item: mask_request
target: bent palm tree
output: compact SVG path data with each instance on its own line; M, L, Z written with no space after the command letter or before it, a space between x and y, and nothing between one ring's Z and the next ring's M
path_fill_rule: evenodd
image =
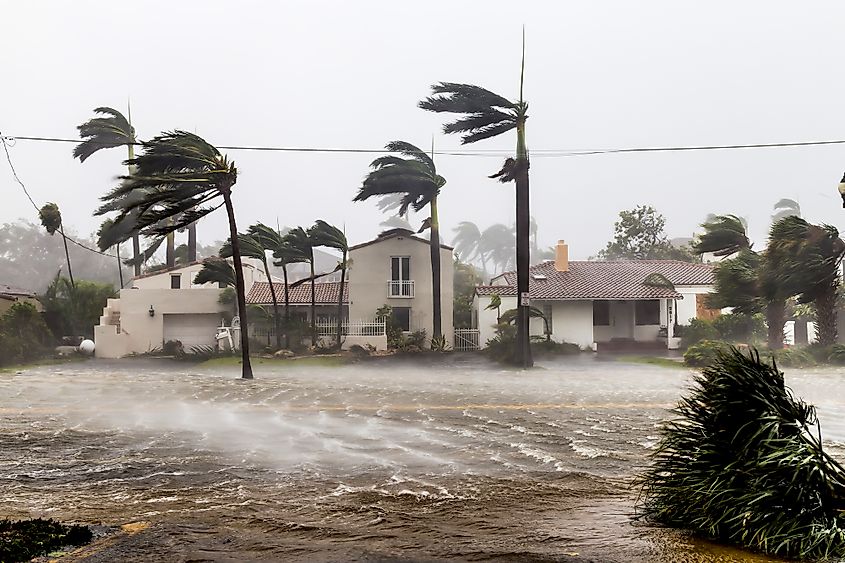
M285 242L293 248L300 255L306 257L305 261L309 263L310 269L311 299L310 308L310 329L312 346L316 346L317 341L316 318L315 272L314 255L313 227L306 230L301 227L296 227L288 232L284 238Z
M341 252L342 259L339 265L341 273L341 278L338 293L338 306L336 324L336 343L339 350L342 344L341 334L342 332L343 300L345 280L347 267L348 249L348 243L344 232L322 220L317 220L314 227L313 236L315 246L322 246L335 249Z
M745 249L750 249L751 245L746 232L746 226L740 218L734 215L723 215L719 216L710 216L701 226L706 230L693 244L693 249L697 254L712 253L716 256L721 257L732 255Z
M232 188L237 180L237 170L233 162L199 136L182 130L163 134L143 143L144 154L125 162L132 167L130 175L122 177L122 184L101 198L106 206L110 203L121 202L120 212L115 221L116 225L134 215L131 226L141 234L163 236L188 225L224 206L227 212L234 262L237 299L241 325L242 377L248 379L253 378L249 355L248 327L243 272L234 208L231 200ZM137 197L128 197L131 193Z
M272 247L275 266L281 266L283 273L285 309L285 347L290 350L290 305L288 273L287 266L290 264L308 262L308 256L299 249L294 246L286 239L287 235L283 236L276 231L274 232L278 239L273 239ZM259 237L266 236L253 231L253 236ZM272 239L264 239L268 241Z
M62 217L58 206L54 203L46 203L39 211L39 215L42 225L52 237L56 231L60 232L63 242L68 268L68 273L70 281L72 287L75 287L71 264L66 237L63 231Z
M493 176L504 182L516 181L516 229L517 235L516 254L518 299L517 336L514 362L523 367L532 367L532 362L529 333L529 305L528 301L530 256L529 163L525 134L528 104L523 100L524 56L524 44L523 40L523 58L520 76L520 93L518 102L513 102L488 90L474 85L442 82L431 87L433 95L420 102L419 107L428 111L464 114L462 118L443 126L444 133L462 133L462 144L469 144L505 133L513 129L517 130L516 159L507 159L501 171Z
M462 221L452 230L455 234L452 243L459 258L464 262L469 263L478 258L482 261L482 268L486 274L486 262L484 253L480 252L481 236L480 230L475 223L468 221Z
M845 253L845 245L835 227L813 225L797 216L792 215L780 220L772 226L768 253L772 262L773 281L786 289L789 294L798 296L799 303L813 303L819 344L831 345L837 342L837 296L840 284L839 267Z
M220 257L211 256L202 261L202 267L194 278L193 283L199 285L210 283L215 283L224 287L236 287L236 278L235 271L229 261Z
M429 205L431 234L429 243L432 274L433 319L432 338L442 338L440 241L437 196L447 181L438 174L433 160L419 148L405 141L394 141L385 145L388 151L398 153L408 158L392 155L377 158L371 164L372 170L365 179L353 201L364 201L375 196L395 195L402 194L397 215L405 216L410 208L419 211Z
M262 263L270 288L273 305L273 315L276 343L276 350L281 349L281 335L279 318L278 302L267 259L266 254L267 249L260 240L250 234L239 234L238 239L241 255L244 256L257 259ZM225 242L219 251L220 258L229 258L233 255L231 239Z

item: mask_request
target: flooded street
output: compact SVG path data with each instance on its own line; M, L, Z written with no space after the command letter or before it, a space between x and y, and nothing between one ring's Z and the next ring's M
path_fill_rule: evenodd
M504 561L770 561L632 520L636 493L628 486L658 439L658 426L690 381L687 370L595 359L592 355L538 362L539 368L528 372L505 370L476 357L452 356L440 363L426 365L390 360L334 368L288 364L256 365L255 381L239 381L237 368L208 368L151 360L95 361L32 369L18 375L0 373L0 517L46 516L63 520L114 525L145 520L152 524L147 530L95 550L85 561L275 561L499 560ZM787 370L787 382L797 394L816 405L830 453L845 460L845 370Z

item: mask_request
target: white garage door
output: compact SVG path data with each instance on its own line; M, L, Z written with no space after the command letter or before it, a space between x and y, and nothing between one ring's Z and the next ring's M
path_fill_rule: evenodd
M188 352L194 346L214 346L216 329L221 324L221 314L211 314L165 314L163 318L163 324L164 342L175 340L182 342L184 350Z

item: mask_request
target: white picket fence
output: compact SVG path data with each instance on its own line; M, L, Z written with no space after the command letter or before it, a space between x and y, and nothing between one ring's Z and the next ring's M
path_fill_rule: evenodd
M383 319L372 321L352 321L344 320L341 324L341 332L342 336L382 336L386 334L386 321ZM324 320L316 323L317 334L321 337L331 336L335 336L337 332L337 321Z
M480 350L479 335L479 329L466 329L456 328L454 331L454 350L460 351Z

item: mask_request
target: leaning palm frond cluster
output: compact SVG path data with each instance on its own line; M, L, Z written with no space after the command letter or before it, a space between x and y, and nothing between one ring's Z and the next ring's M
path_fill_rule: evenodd
M690 395L682 399L674 412L679 417L664 426L662 439L653 456L653 466L641 477L642 493L640 507L647 518L669 525L691 529L711 538L748 547L773 555L796 557L840 557L845 555L845 470L823 451L815 408L794 397L785 385L783 373L773 364L765 364L756 353L746 354L734 348L719 354L717 360L697 377Z

